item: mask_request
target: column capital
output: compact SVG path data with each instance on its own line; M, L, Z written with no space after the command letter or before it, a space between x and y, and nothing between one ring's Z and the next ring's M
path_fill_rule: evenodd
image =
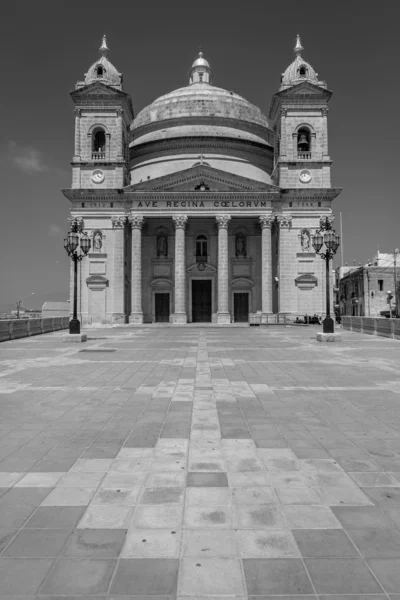
M124 215L115 215L111 217L112 225L113 229L119 229L123 228L126 221L126 216Z
M132 229L137 229L141 230L144 222L144 217L141 215L129 215L127 218L128 222L129 222Z
M289 214L278 214L280 215L276 215L276 219L279 224L281 228L288 228L291 226L292 220L292 216Z
M281 108L280 111L282 117L286 117L287 115L288 109L286 108Z
M219 230L220 229L226 229L228 228L228 224L231 219L231 216L229 215L218 215L215 217L218 225Z
M323 107L321 110L321 115L324 117L326 117L328 113L329 109L328 107Z
M172 218L173 221L176 229L184 229L186 225L188 220L188 217L189 216L181 214L183 215L173 215Z
M119 107L117 108L116 109L116 113L118 117L122 116L123 112L123 109Z
M275 219L275 215L271 213L272 214L268 214L259 216L259 221L261 225L262 229L271 228L272 224L273 223Z
M80 108L74 108L74 113L76 117L81 117L81 115L82 109Z

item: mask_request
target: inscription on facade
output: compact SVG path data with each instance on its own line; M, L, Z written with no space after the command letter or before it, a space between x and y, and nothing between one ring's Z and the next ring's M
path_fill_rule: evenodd
M238 201L234 200L222 201L216 201L210 202L198 200L166 201L158 201L152 200L150 201L137 201L132 202L132 208L161 209L198 208L203 208L207 209L216 208L267 208L267 201L257 200L252 200Z

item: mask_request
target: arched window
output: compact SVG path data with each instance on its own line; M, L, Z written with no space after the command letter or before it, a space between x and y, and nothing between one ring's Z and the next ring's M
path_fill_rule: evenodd
M99 65L98 65L96 69L96 74L97 78L102 78L104 75L104 70L103 66Z
M306 69L305 65L301 65L299 68L298 73L299 73L299 77L306 77L307 73L307 69Z
M92 137L92 159L98 160L105 159L106 153L106 137L105 133L103 129L98 128L94 130Z
M297 136L297 149L299 158L311 158L311 138L310 131L307 127L303 127L298 130Z
M197 236L196 241L196 262L207 262L208 252L208 245L207 238L206 236L201 234Z

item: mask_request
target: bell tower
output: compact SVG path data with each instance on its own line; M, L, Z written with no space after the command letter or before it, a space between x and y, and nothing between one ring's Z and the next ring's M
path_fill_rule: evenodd
M129 144L129 127L134 117L131 97L123 91L123 77L107 58L109 49L104 35L99 51L101 55L89 68L82 81L77 82L75 89L70 94L75 105L75 142L74 146L72 188L95 189L121 188L128 184Z
M273 98L269 115L276 137L273 180L282 188L330 188L331 184L330 170L332 161L330 159L328 149L328 132L327 123L328 105L332 92L328 90L325 82L319 80L318 75L313 68L302 56L303 49L298 35L294 49L295 59L282 75L280 90Z

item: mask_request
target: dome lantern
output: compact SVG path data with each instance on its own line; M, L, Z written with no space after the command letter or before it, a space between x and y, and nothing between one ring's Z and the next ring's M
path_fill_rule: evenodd
M94 83L98 81L102 83L121 90L123 89L122 82L122 76L110 61L107 56L109 49L107 43L106 35L103 35L101 44L99 51L101 55L100 58L93 63L85 74L83 82L78 82L76 87L82 87Z
M304 49L301 42L299 33L296 38L296 43L294 49L295 58L282 75L281 82L281 90L288 88L303 82L308 81L314 84L322 87L326 87L326 83L318 80L318 73L316 73L313 67L301 56Z
M197 57L193 63L191 68L189 72L189 84L200 83L212 84L213 73L209 63L204 57L202 50L201 48Z

